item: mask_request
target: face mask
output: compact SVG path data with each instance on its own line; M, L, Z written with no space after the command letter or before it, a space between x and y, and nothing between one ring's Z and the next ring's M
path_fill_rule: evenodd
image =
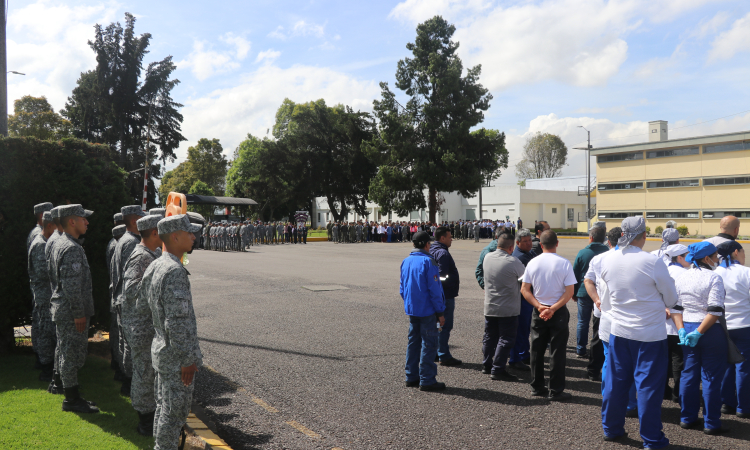
M717 265L713 263L710 259L708 264L712 271L717 269Z

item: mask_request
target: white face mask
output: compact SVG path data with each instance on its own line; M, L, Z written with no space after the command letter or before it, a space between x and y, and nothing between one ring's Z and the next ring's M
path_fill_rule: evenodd
M719 266L718 265L713 263L713 261L711 261L710 260L709 265L712 271L713 270L717 270L715 269Z

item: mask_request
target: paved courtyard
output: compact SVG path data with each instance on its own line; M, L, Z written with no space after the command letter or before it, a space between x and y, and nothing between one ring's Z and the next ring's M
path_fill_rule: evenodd
M483 333L483 293L473 277L479 253L488 241L455 241L451 249L462 279L451 343L453 355L465 362L462 366L438 369L438 379L449 386L443 393L428 393L404 386L404 359L408 324L399 293L399 266L412 244L363 244L335 245L329 242L255 247L248 253L193 252L189 265L200 340L206 366L197 376L196 398L220 434L235 449L406 449L641 448L637 419L627 419L626 429L630 436L621 443L602 442L599 384L586 380L585 362L574 357L576 304L569 303L571 336L568 349L567 389L575 397L568 403L553 403L529 396L529 373L521 374L522 383L493 381L481 373L481 344ZM709 437L700 432L679 429L679 409L675 403L665 402L663 412L666 433L677 449L727 449L750 448L750 421L729 417L725 418L733 433L726 437ZM572 260L587 240L561 239L560 254ZM658 242L647 242L647 250L658 248ZM319 286L334 290L312 290Z

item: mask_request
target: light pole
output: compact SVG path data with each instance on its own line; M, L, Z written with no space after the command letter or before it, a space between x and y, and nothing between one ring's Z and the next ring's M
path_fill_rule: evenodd
M590 220L591 198L590 191L591 193L590 178L590 151L591 147L590 142L590 131L583 126L577 126L587 131L587 147L585 148L586 152L586 184L587 206L586 214L587 222L587 228L591 228Z

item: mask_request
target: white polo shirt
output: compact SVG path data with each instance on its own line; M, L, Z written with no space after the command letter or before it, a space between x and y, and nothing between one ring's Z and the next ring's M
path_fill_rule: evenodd
M720 265L715 271L723 280L726 293L724 301L725 315L728 329L736 329L750 327L750 268L744 266L739 264L732 264L728 269Z
M572 266L568 260L554 253L543 253L530 261L527 265L523 278L523 282L531 284L533 288L534 297L542 304L548 306L554 305L563 295L567 286L575 285L577 282Z
M611 307L611 334L623 338L644 342L653 342L666 339L665 308L672 308L677 302L677 294L674 281L670 276L667 267L660 258L632 245L611 253L602 262L601 277L608 287Z
M678 276L685 272L685 268L679 265L674 265L670 264L667 268L670 275L675 281ZM669 335L678 335L678 331L676 327L672 318L670 316L665 322L667 333Z
M605 257L615 252L614 247L608 251L595 256L590 262L588 270L584 278L593 281L596 285L597 293L600 298L600 303L601 309L594 307L594 315L600 318L599 329L599 338L604 342L609 343L611 323L611 318L609 312L611 308L608 287L601 277L601 272L602 262Z

